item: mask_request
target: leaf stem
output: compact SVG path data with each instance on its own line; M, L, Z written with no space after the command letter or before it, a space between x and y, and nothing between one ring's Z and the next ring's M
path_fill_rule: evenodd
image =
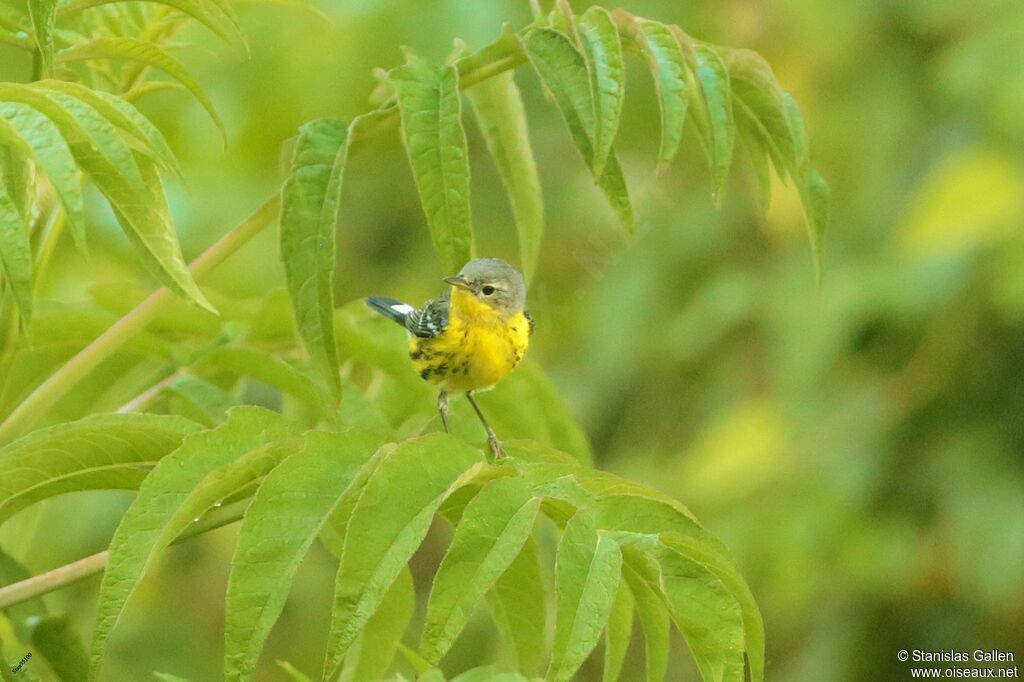
M0 588L0 611L15 605L57 590L104 571L110 558L110 550L105 550L49 571ZM221 513L203 520L178 537L172 544L235 523L243 518L247 500L243 500L233 505L224 508Z
M62 396L145 327L175 299L173 293L165 287L154 292L86 347L80 351L32 392L0 425L0 444L8 442L21 435L29 428ZM189 267L193 276L199 277L213 269L276 220L280 207L280 197L276 194L253 214L201 254Z

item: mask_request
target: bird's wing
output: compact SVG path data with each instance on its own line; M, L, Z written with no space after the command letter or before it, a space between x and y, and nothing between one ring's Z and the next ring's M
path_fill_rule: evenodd
M420 308L409 313L406 318L406 328L414 335L421 338L431 338L440 335L447 328L449 317L449 301L447 297L429 300Z

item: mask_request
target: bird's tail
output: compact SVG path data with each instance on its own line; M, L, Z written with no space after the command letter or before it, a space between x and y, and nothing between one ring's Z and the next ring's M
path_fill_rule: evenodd
M376 296L366 297L366 302L369 307L384 316L403 326L406 326L406 321L409 314L415 309L411 306L391 298Z

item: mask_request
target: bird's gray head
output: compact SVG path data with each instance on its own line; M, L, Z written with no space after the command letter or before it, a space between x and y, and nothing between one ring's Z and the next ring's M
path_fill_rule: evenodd
M443 280L460 290L470 293L482 303L503 312L512 313L520 312L524 309L526 300L526 286L523 276L507 262L494 258L482 258L469 261L457 275Z

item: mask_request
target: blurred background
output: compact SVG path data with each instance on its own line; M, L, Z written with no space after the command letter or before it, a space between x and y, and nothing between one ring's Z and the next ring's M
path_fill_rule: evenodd
M832 225L826 239L823 282L817 287L797 196L780 184L763 215L743 154L720 209L712 204L707 166L692 135L670 172L654 175L659 117L648 73L633 61L618 148L630 184L638 225L632 240L621 232L532 74L519 70L545 194L548 233L529 301L539 327L530 354L549 372L591 440L597 466L665 491L686 503L731 548L762 609L768 634L768 679L797 681L905 679L908 667L895 659L898 649L1005 649L1024 655L1024 113L1024 3L1001 0L719 1L629 0L625 10L678 25L701 40L760 51L804 110L816 163L833 188ZM375 67L399 64L401 44L440 61L458 36L477 48L496 38L503 21L521 27L531 19L526 0L469 3L458 0L317 0L330 23L307 11L258 4L239 7L253 52L248 60L198 27L189 28L179 53L205 86L231 133L227 150L200 107L180 92L154 92L139 104L167 133L190 185L172 185L172 206L187 258L192 258L268 198L280 186L280 145L312 117L350 118L366 110ZM169 550L130 607L109 652L109 679L145 679L155 669L203 681L219 677L224 588L234 531L226 529ZM340 301L383 293L416 302L439 293L441 275L396 132L368 144L349 164L337 278ZM109 216L98 212L89 261L63 242L40 296L59 302L85 301L105 287L154 287ZM42 571L104 548L130 494L89 492L44 508L27 562ZM313 673L325 637L332 564L328 554L312 554L264 659L285 658ZM474 124L466 117L473 167L473 207L480 254L516 259L514 227L503 189ZM273 229L202 283L220 297L261 299L284 283ZM71 609L83 634L90 633L97 578L51 596L52 604ZM29 66L7 50L0 54L0 80L25 80ZM670 679L692 679L693 668L681 655ZM263 680L282 676L270 662ZM71 507L81 522L62 522Z

